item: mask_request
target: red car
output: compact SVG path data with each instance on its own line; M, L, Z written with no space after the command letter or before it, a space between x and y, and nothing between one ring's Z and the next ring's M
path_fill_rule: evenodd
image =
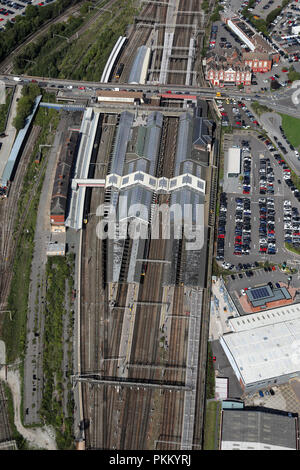
M258 122L255 120L252 122L257 125L258 125Z
M223 238L224 239L225 238L224 234L220 234L219 233L218 238Z
M276 269L276 267L274 266L272 266L272 270L275 271Z
M236 125L241 125L242 123L240 121L236 121Z
M271 76L270 78L273 82L275 79L275 77Z
M227 116L227 113L225 112L221 112L222 117L223 116Z
M85 90L85 87L81 86L82 87L78 87L78 89L83 90Z

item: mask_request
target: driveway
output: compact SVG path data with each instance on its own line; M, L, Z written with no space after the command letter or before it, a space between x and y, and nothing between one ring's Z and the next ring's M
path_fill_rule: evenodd
M8 369L7 374L7 383L11 391L13 396L14 410L14 422L18 432L30 443L33 448L38 448L48 450L56 450L55 434L53 430L50 426L44 426L40 428L32 428L28 429L23 426L21 421L20 412L21 402L20 383L20 379L19 372L15 370ZM0 368L0 379L5 381L5 367Z

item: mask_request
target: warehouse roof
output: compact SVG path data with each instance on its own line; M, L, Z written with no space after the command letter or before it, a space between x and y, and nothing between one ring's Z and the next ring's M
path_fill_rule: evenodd
M297 449L297 444L296 427L295 418L281 414L277 414L273 412L243 409L241 410L235 409L233 410L223 410L222 423L222 429L221 450L272 450Z
M239 148L233 148L233 147L228 149L228 151L225 155L225 163L226 175L236 175L240 174L241 168L241 149Z
M242 379L245 384L250 384L264 381L289 374L297 374L300 370L300 355L298 352L300 336L300 318L275 323L264 326L260 326L260 321L255 329L255 318L251 315L250 323L254 328L224 335L220 338L220 342L237 377ZM248 320L247 316L244 321Z
M254 326L256 328L263 326L272 325L281 322L288 321L296 319L300 319L300 305L299 303L267 310L247 315L240 317L230 318L229 321L231 327L233 331L237 331L252 330Z

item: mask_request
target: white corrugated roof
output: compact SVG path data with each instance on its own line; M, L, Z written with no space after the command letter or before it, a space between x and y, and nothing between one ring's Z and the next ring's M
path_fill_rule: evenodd
M282 322L289 320L300 319L300 303L285 306L263 311L260 312L242 316L229 319L230 325L235 332L249 330L260 327Z
M231 363L243 379L244 383L247 384L266 380L283 375L296 373L300 372L300 318L297 319L275 323L269 325L229 334L222 336L220 341Z

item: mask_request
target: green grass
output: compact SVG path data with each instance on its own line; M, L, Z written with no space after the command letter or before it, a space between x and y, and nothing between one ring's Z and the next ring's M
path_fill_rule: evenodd
M282 119L282 126L285 134L287 138L294 147L297 148L300 146L300 119L288 115L282 114L280 114L280 115Z
M8 111L13 94L11 89L7 89L6 92L6 100L5 104L0 105L0 133L1 133L5 131L5 127L7 116Z
M37 210L44 177L45 170L35 164L34 160L38 147L38 143L49 143L54 134L49 139L49 125L52 124L52 129L56 128L58 112L54 110L47 110L44 108L40 108L35 118L34 123L43 127L32 153L30 162L27 168L21 193L18 203L16 220L14 230L14 235L20 227L21 217L29 201L35 181L42 170L41 179L29 206L27 211L26 220L19 237L16 249L16 254L13 269L13 274L8 301L8 308L12 313L12 321L9 314L5 314L1 327L1 337L6 342L7 360L8 363L13 363L18 357L24 358L26 339L26 326L28 302L28 297L30 282L31 264L34 247L34 237L36 225Z
M214 398L215 394L215 372L214 368L213 357L210 343L208 343L207 367L206 374L206 398L209 399Z
M25 450L29 449L28 443L18 431L14 423L14 410L13 399L11 391L9 387L6 383L3 382L2 384L4 392L6 399L7 411L9 423L11 431L11 439L16 441L17 446L18 450Z
M259 116L264 113L273 111L267 107L262 105L256 101L251 104L251 106L258 116Z
M71 255L66 257L54 257L48 258L46 269L46 283L47 287L46 296L46 302L45 321L43 341L43 351L44 349L43 359L44 385L41 412L42 418L56 429L56 441L59 449L73 449L74 445L72 433L73 411L74 406L72 392L73 391L69 390L68 397L68 412L66 416L63 409L64 394L63 361L63 327L65 318L68 314L65 304L66 283L69 288L69 294L72 286L74 259ZM72 332L69 336L69 347L72 343Z
M296 247L295 248L292 244L285 242L285 248L292 252L297 254L300 255L300 249Z
M62 40L56 36L52 37L51 31L39 39L36 45L30 45L14 60L16 70L24 72L29 75L58 77L63 79L88 80L96 81L100 79L102 73L110 53L115 43L119 36L124 34L128 25L133 23L134 17L138 14L138 10L134 5L134 0L118 0L111 8L111 13L107 11L102 14L87 30L76 39L69 42ZM71 23L61 23L55 27L65 35L70 37L73 32L81 29L83 22L76 24L75 19ZM69 34L64 34L69 28L70 30ZM90 17L86 14L85 22ZM33 62L27 62L23 59L31 60Z
M206 404L205 422L204 429L204 450L218 450L218 439L220 419L221 406L220 402L214 401ZM217 446L215 445L217 441Z

